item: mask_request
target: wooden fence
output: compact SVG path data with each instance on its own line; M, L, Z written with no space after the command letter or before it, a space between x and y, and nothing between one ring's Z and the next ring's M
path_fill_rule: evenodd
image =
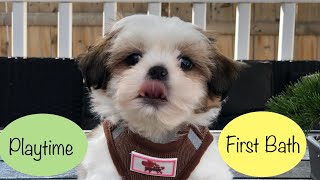
M164 9L171 9L170 15L177 15L187 21L190 14L193 23L204 29L209 29L208 34L210 37L212 30L218 29L217 33L223 32L219 39L219 45L229 56L233 54L235 59L263 59L266 57L274 58L280 60L288 60L297 59L297 54L306 59L312 54L312 59L320 59L320 39L317 35L319 28L319 21L310 25L299 24L295 27L295 21L297 12L296 3L313 3L320 9L320 0L283 0L281 4L277 1L263 0L199 0L195 1L189 0L162 0L161 3L155 0L134 0L134 2L143 2L139 4L148 14L165 15L169 15ZM87 40L91 43L104 32L111 20L115 19L117 12L121 11L119 4L132 4L132 1L126 0L118 0L117 2L109 0L94 0L89 2L97 2L94 4L100 7L103 15L97 17L97 12L93 13L72 13L73 2L88 2L84 0L55 0L56 4L50 3L52 7L57 8L49 12L50 16L44 16L40 13L30 13L33 16L27 16L27 2L29 5L29 12L33 10L30 5L40 2L33 8L38 7L42 8L49 3L44 0L23 0L25 1L11 0L12 7L5 7L7 16L3 16L3 20L0 21L0 41L4 42L12 33L12 43L5 42L6 47L11 46L12 52L7 52L8 55L17 56L28 56L27 52L42 51L41 49L45 49L50 52L51 56L57 55L59 57L70 57L77 54L85 49L87 45L80 47L82 39L78 37L86 36ZM222 5L229 6L228 13L223 13L231 20L222 22L218 20L213 23L209 20L218 17L211 17L209 11L217 7L215 3L223 3ZM279 23L263 24L255 23L255 19L259 18L265 20L264 13L267 13L273 7L274 14L279 14ZM46 29L43 30L35 26L30 26L27 30L27 23L31 25L42 19L44 21L48 21ZM316 35L306 36L300 36L307 31L316 32ZM51 40L46 44L51 44L51 46L40 44L47 36ZM256 34L262 35L265 31L272 32L272 35L268 34L261 36L253 36ZM310 44L316 47L304 48L305 44ZM8 15L12 10L12 23ZM83 26L82 22L87 22L90 26ZM181 11L181 6L186 6L185 11ZM301 16L299 11L298 16L298 21ZM279 41L276 35L279 31ZM266 2L275 4L261 4ZM311 7L307 4L301 4L301 5ZM72 22L75 27L72 31ZM46 55L38 53L41 57ZM56 22L58 28L54 28ZM57 47L53 45L57 42ZM177 9L180 5L180 11ZM251 11L254 15L252 18ZM56 11L59 13L51 13ZM6 24L10 26L2 26ZM167 2L170 2L169 7ZM102 26L99 26L99 21Z

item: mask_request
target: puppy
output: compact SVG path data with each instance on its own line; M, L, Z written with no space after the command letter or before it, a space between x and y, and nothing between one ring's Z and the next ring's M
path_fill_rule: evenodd
M79 64L84 76L85 82L91 91L91 99L92 109L104 122L91 133L87 154L78 169L78 178L82 180L154 179L184 179L201 180L205 179L226 180L232 179L232 175L228 167L221 158L218 151L216 140L212 141L212 136L206 127L218 116L221 107L221 103L226 96L227 92L238 73L238 66L235 61L228 59L217 50L213 42L208 39L199 28L176 17L171 18L148 15L134 15L122 19L116 22L105 35L103 39L79 57Z

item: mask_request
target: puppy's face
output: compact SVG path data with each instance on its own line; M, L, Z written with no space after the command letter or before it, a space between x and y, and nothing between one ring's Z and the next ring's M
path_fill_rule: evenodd
M79 58L81 68L87 84L92 90L92 109L102 116L114 122L122 119L131 127L139 132L152 127L159 129L171 130L182 124L187 123L206 125L212 117L217 115L220 108L220 102L226 93L237 74L236 64L219 53L214 46L201 31L191 24L184 22L177 18L170 18L141 15L135 15L123 19L115 23L111 29L99 43L90 48L88 52Z

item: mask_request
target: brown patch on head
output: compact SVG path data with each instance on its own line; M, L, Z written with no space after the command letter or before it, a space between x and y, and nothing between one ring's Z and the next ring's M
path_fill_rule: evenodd
M110 59L107 63L107 64L109 68L114 70L115 71L111 73L117 74L120 74L125 70L129 68L127 64L125 64L124 59L125 59L132 54L144 54L144 50L143 43L138 41L139 42L133 42L128 39L126 42L127 43L118 43L110 49L110 54L111 52Z
M222 54L217 48L215 44L216 40L215 38L207 39L203 30L195 28L203 35L203 39L199 39L199 41L183 43L177 47L181 51L181 56L185 56L189 58L192 62L194 64L194 68L190 71L186 71L186 75L196 81L204 81L207 86L207 96L203 98L202 102L200 103L198 107L195 111L195 113L202 113L207 111L213 108L221 108L221 103L226 97L228 92L231 87L233 81L237 78L239 71L239 64L235 61L230 59Z
M105 35L106 36L99 41L94 45L95 46L89 47L87 52L78 56L79 65L80 69L82 72L86 85L90 88L99 89L106 89L108 80L109 80L110 76L110 70L107 63L110 57L111 52L110 54L109 50L112 45L112 43L116 36L119 32L121 30L117 30L109 33Z
M205 112L212 108L217 108L221 107L221 103L227 96L227 94L232 85L233 81L236 80L240 70L240 64L237 62L223 55L217 48L215 44L216 40L213 38L212 40L208 40L209 48L210 53L208 58L210 62L205 61L204 65L210 70L209 76L207 79L207 87L208 95L199 106L195 113ZM202 34L206 34L202 30L198 29Z
M183 57L187 57L192 61L193 65L193 69L192 70L184 72L188 75L195 76L201 76L207 79L211 76L211 71L210 69L213 64L209 56L211 53L204 43L194 42L195 43L190 42L192 43L183 43L177 47L181 54L180 56Z

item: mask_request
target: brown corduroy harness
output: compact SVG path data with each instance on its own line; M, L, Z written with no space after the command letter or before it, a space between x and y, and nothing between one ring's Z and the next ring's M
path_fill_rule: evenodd
M210 133L207 127L201 127L197 128L193 126L190 126L180 133L181 135L178 140L165 144L154 143L140 136L121 126L111 126L109 122L105 121L103 124L105 134L107 141L109 151L114 164L120 176L125 180L169 180L167 179L183 180L187 179L198 164L204 153L213 140L213 137ZM172 161L175 166L173 170L175 171L173 177L165 176L165 168L171 167L169 160L175 159L177 161ZM145 167L142 171L134 170L133 166ZM133 157L133 154L137 154L142 156ZM150 157L155 159L142 159L146 157ZM165 164L167 159L168 159L168 164ZM136 158L134 162L133 158ZM168 165L168 167L164 166Z

